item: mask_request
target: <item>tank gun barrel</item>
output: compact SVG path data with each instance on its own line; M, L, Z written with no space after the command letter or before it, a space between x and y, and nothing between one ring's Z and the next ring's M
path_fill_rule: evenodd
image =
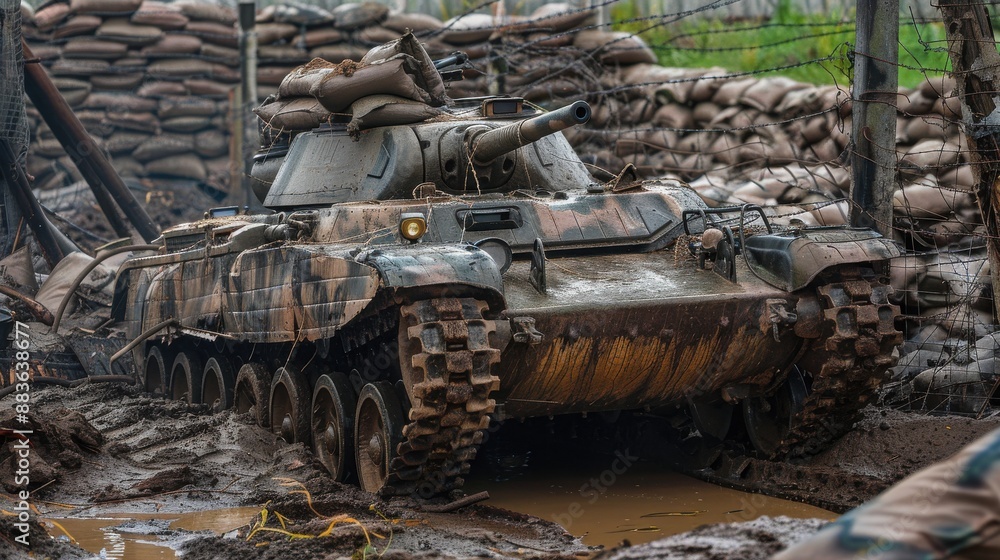
M474 161L481 163L487 163L504 154L554 133L576 125L588 122L591 116L591 108L587 102L580 100L570 105L532 118L482 133L473 140L471 148Z

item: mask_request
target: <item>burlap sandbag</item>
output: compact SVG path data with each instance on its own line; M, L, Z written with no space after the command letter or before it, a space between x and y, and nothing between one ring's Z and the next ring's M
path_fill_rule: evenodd
M99 13L103 14L110 13L130 13L135 11L141 6L142 0L71 0L70 5L75 13Z
M167 119L177 117L195 116L204 117L210 117L216 114L216 105L214 101L192 96L167 96L160 99L157 114L161 119Z
M628 65L642 63L657 63L656 56L649 48L641 37L625 32L612 32L596 29L589 29L577 33L574 42L574 46L595 56L604 64Z
M922 173L946 168L956 163L959 158L960 146L954 143L935 139L927 139L919 142L909 148L900 160L899 166L901 171L908 173Z
M86 81L69 78L54 77L52 81L62 95L71 106L76 106L82 103L89 96L92 87L90 83Z
M238 49L210 43L203 42L200 53L202 57L211 61L221 63L233 67L239 67L240 56Z
M195 154L189 153L187 154L177 155L151 161L145 164L147 174L157 176L165 176L203 181L207 180L207 170L201 158Z
M959 133L958 125L955 122L934 114L929 114L915 118L907 119L907 122L905 131L907 138L914 142L927 139L931 139L946 140Z
M33 154L47 158L56 158L65 153L65 150L59 141L53 138L33 142L31 147Z
M283 78L278 90L279 96L286 99L309 96L312 88L317 86L325 76L333 72L337 65L320 58L314 58L309 62L292 70Z
M953 189L941 188L936 181L926 177L920 184L907 185L893 194L893 205L894 213L901 216L907 216L915 219L926 218L946 219L956 211L971 206L975 202L970 193Z
M99 92L93 92L80 107L82 109L99 109L106 110L110 112L151 112L156 110L158 103L154 100L134 95L128 95L115 93Z
M150 134L148 133L129 131L117 131L104 141L104 146L112 155L129 154L150 138Z
M589 9L581 9L570 3L548 3L540 5L527 19L526 24L534 29L544 30L550 33L558 33L584 26L590 19L595 17L596 12Z
M170 134L164 133L149 138L137 147L131 154L133 158L140 162L144 163L170 156L188 153L194 151L194 137L190 135L171 133Z
M187 90L183 84L175 82L158 81L154 81L145 84L136 91L139 96L157 98L164 95L184 95L188 93Z
M214 98L227 98L233 87L232 85L218 83L210 80L196 79L190 79L183 82L189 93L193 95Z
M186 59L165 59L152 62L148 67L147 73L152 78L182 78L205 77L213 78L221 82L235 83L239 81L239 72L225 65L196 59L190 58Z
M51 29L68 17L72 12L69 4L59 3L52 3L39 10L34 17L35 26L41 31L47 31Z
M181 133L189 133L203 130L212 125L211 120L205 117L196 116L192 117L178 117L167 119L160 121L160 126L163 131Z
M317 47L310 50L310 56L314 58L318 58L333 62L339 62L345 60L351 60L358 61L366 54L366 50L357 46L348 44L336 44Z
M752 86L756 84L758 80L754 78L743 78L745 79L729 80L720 85L712 99L712 102L724 107L734 106L738 104L744 92Z
M401 34L395 31L379 26L369 27L357 32L356 36L359 41L365 44L380 44L385 43L399 39Z
M258 59L261 64L282 64L286 65L297 64L301 64L310 60L309 54L306 50L299 49L291 45L284 44L280 45L263 45L258 48Z
M234 48L238 46L238 35L236 29L231 24L227 24L210 21L193 21L185 26L185 31L201 38L206 42Z
M724 77L728 75L727 70L717 67L713 67L700 75L691 88L689 96L689 102L696 103L711 101L715 94L721 86L727 79Z
M287 75L292 69L285 65L281 65L277 66L262 66L258 68L257 77L258 84L263 85L279 86ZM258 91L258 95L260 95L260 91Z
M787 94L793 91L806 89L811 87L807 84L801 83L785 77L767 77L759 80L744 91L739 100L743 104L765 112L776 112L776 108Z
M58 26L53 32L53 39L60 39L80 35L89 34L95 31L102 25L103 21L100 17L89 15L78 15L71 18L64 23Z
M321 46L339 43L345 40L347 37L343 31L331 27L329 28L318 28L307 31L301 40L302 43L305 47L310 49Z
M195 54L200 53L202 45L201 39L195 36L191 35L172 33L166 33L158 42L154 44L143 47L140 52L143 56L156 57L169 56L183 54Z
M527 44L532 47L549 48L557 48L571 46L574 38L572 33L562 33L554 34L547 32L540 32L530 33L527 37Z
M211 158L222 156L228 154L229 144L226 134L222 131L216 130L207 130L194 135L194 151L198 154L204 157Z
M51 61L60 58L62 54L62 50L58 45L46 44L33 44L31 46L32 52L36 58L42 61Z
M386 20L382 22L382 26L402 34L409 30L415 33L420 34L441 29L444 26L440 19L428 14L418 13L409 13L398 11L391 11Z
M104 75L95 75L90 78L95 90L126 91L132 91L142 83L145 77L143 73L125 73L123 74L115 73Z
M681 105L669 104L658 108L652 119L653 124L657 127L679 129L689 129L694 127L694 116L692 110L685 106Z
M790 118L805 114L813 113L829 107L823 107L820 102L820 89L813 87L809 87L801 89L793 90L786 93L779 104L774 110L777 114Z
M285 2L281 4L270 5L257 13L256 20L257 24L275 22L306 26L320 26L332 24L335 18L329 11L319 7L296 2Z
M130 21L133 23L143 25L151 25L164 30L172 30L183 29L189 21L189 18L183 14L179 8L174 5L155 1L145 0L141 5L139 9L131 16Z
M67 58L100 59L115 60L124 56L128 50L128 46L122 43L86 37L78 37L70 40L63 47L63 56Z
M66 76L89 77L98 74L108 73L110 66L108 60L90 59L64 59L57 60L50 68L51 75L60 76Z
M443 111L423 103L391 95L374 95L359 99L351 104L352 119L348 126L348 131L352 132L385 126L413 124L441 115Z
M416 84L430 95L430 105L435 106L445 105L448 100L443 80L426 51L411 33L406 33L402 37L371 49L361 60L361 65L369 65L386 60L401 54L411 57L417 65L419 73L416 77Z
M421 71L412 56L399 54L387 59L367 66L346 61L338 65L337 69L325 77L310 93L320 101L326 109L332 112L342 112L349 108L351 103L365 96L380 94L393 95L426 103L432 102L430 95L416 84L414 77Z
M24 288L29 294L33 294L38 291L38 286L33 267L30 252L26 245L20 248L9 255L0 260L0 276L3 280L4 284L9 285L15 288Z
M379 24L386 19L389 13L389 8L385 5L374 2L364 2L360 3L346 3L338 6L331 11L334 18L334 27L344 30L353 30Z
M194 20L201 20L222 23L228 25L232 25L236 23L237 18L235 10L228 6L207 2L200 0L183 0L185 1L174 3L184 15Z
M148 64L148 58L140 56L137 52L130 50L126 57L114 61L111 68L112 72L145 72L146 67Z
M264 23L256 26L256 30L258 37L258 45L267 45L292 38L299 32L299 27L295 25L287 23Z
M160 40L164 34L163 30L155 26L131 24L126 18L113 18L105 21L95 32L96 36L133 46L141 46L153 44Z
M316 99L312 97L299 97L275 101L258 107L254 111L266 126L276 129L290 131L300 131L311 130L330 120L330 112Z
M482 42L488 40L496 30L493 17L487 14L471 13L455 17L448 20L444 23L439 36L441 40L450 45L463 45Z
M51 312L58 310L64 297L68 295L72 284L76 277L92 262L93 258L80 251L76 251L66 255L52 270L35 295L36 301ZM76 295L70 297L65 313L72 313L76 305Z
M159 121L152 113L113 113L106 116L106 120L108 124L118 129L154 133L159 133Z

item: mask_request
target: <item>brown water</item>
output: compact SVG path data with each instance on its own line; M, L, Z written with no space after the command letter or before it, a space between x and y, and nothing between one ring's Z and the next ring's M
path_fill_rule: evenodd
M261 508L241 507L188 513L128 514L111 514L97 518L47 518L49 532L54 538L67 534L77 541L81 547L96 554L104 550L108 559L119 560L153 560L178 558L174 550L156 536L117 529L121 524L131 520L171 520L170 528L196 531L210 530L218 534L225 533L249 522Z
M597 458L587 461L537 461L528 469L509 471L501 476L512 478L502 481L495 473L475 472L466 483L468 493L488 490L491 497L487 504L529 514L558 523L590 545L614 546L626 539L633 543L642 543L691 530L703 524L746 521L765 515L833 519L836 515L826 510L790 501L719 487L670 471L651 463L637 462L621 455L617 458ZM169 527L190 530L209 530L222 534L249 522L260 508L244 507L179 514L110 514L100 518L49 518L62 527L49 526L50 534L57 537L67 532L85 549L98 555L103 548L107 558L115 560L152 560L177 558L175 551L156 536L117 528L128 520L171 520Z
M487 490L490 494L490 505L530 514L558 523L590 545L614 546L626 539L633 543L643 543L691 530L703 524L748 521L764 515L832 519L837 516L830 511L799 503L720 487L683 475L672 472L651 463L631 462L621 456L616 459L590 461L586 464L568 461L534 466L515 480L501 481L477 473L465 486L469 493Z

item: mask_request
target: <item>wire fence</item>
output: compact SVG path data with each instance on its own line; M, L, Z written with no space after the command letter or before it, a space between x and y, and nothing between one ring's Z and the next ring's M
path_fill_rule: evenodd
M854 26L848 2L819 0L796 2L702 0L698 2L606 3L594 9L577 5L542 5L528 12L524 3L445 6L446 15L463 15L445 24L439 19L368 9L371 19L345 30L321 18L293 20L289 10L261 18L258 84L263 96L275 92L288 71L315 56L334 61L359 57L370 47L412 28L436 58L461 49L471 56L465 80L453 83L449 93L454 98L506 92L552 108L585 98L595 107L592 122L565 133L598 179L610 180L631 163L642 177L672 179L688 184L712 207L750 203L763 206L776 226L846 224L849 207ZM906 256L893 262L890 278L904 315L906 343L884 398L891 405L922 410L980 414L990 410L996 378L993 303L982 218L973 193L975 178L961 124L961 109L949 71L944 22L936 12L914 2L900 20L900 89L896 102L896 160L898 186L893 199L893 224L882 224L906 250ZM137 39L118 54L88 55L86 42L106 24L70 34L58 32L72 23L67 19L35 26L30 35L44 61L121 167L143 178L182 173L191 181L213 180L224 191L230 168L225 160L227 91L232 85L232 20L214 18L223 28L201 25L195 13L181 12L181 28L165 25L156 41ZM36 114L35 170L40 182L56 188L73 181L73 172L64 168ZM168 37L185 45L173 51L152 48ZM734 10L766 11L751 18L733 20Z

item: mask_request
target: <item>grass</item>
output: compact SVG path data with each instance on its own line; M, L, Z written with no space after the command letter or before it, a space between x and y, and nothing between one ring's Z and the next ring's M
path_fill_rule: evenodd
M686 18L674 23L664 23L660 19L644 17L638 13L634 3L615 3L612 9L612 20L618 22L614 28L639 34L657 54L660 64L665 66L697 68L719 66L733 72L760 72L766 75L783 75L799 81L818 84L838 84L845 87L851 82L852 64L851 59L855 37L853 13L840 16L836 14L808 15L781 8L770 20L730 22L704 17ZM928 76L940 75L949 69L945 28L941 22L918 23L901 21L899 31L899 85L913 88Z

